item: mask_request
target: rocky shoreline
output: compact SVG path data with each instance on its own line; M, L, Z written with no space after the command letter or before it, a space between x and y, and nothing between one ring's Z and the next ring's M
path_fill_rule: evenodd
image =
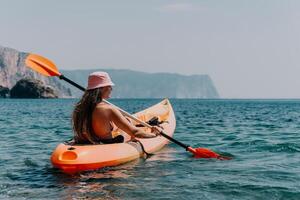
M26 78L20 80L10 89L6 87L0 86L0 98L58 98L58 95L54 88L48 85L45 85L42 81L30 78Z
M0 98L5 98L9 97L10 93L10 92L9 88L1 86L0 87Z
M71 90L67 87L63 86L59 80L55 77L47 77L40 74L25 66L25 60L29 53L22 52L9 48L0 46L0 98L51 98L61 98L72 97Z

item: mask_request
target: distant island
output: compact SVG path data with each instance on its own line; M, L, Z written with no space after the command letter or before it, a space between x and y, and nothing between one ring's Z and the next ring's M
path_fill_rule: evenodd
M194 75L188 76L171 73L148 73L129 70L105 69L91 69L87 70L61 70L62 74L81 85L85 87L87 83L87 78L90 73L94 71L105 71L110 74L115 84L112 98L162 98L166 97L171 98L219 98L219 95L209 75ZM13 49L0 46L0 95L10 97L9 92L15 85L16 87L18 81L26 81L30 83L35 82L32 80L38 80L37 84L41 84L41 86L35 86L40 90L45 88L47 93L48 92L53 90L53 94L45 95L45 98L56 97L62 98L71 97L79 98L82 94L82 92L67 83L64 82L55 77L45 77L33 71L25 66L24 61L28 53L20 52ZM37 94L44 94L46 91L41 91ZM36 98L44 98L39 96Z
M87 78L90 73L96 71L104 71L109 73L115 85L113 89L113 98L162 98L166 97L173 98L219 98L219 95L211 79L208 75L194 75L188 76L169 73L148 73L129 70L103 69L95 69L91 70L60 70L63 74L81 85L85 87L87 84ZM72 94L77 97L83 93L76 88L70 87ZM63 84L67 87L67 82Z

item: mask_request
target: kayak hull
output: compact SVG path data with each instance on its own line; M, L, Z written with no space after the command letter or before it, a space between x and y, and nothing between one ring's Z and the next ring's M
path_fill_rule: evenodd
M112 134L117 135L122 134L127 142L114 144L84 145L69 145L65 143L59 144L51 155L51 161L54 167L60 169L66 173L77 173L82 171L93 170L105 167L115 166L141 158L144 154L143 148L147 153L153 153L164 147L169 141L165 138L161 136L146 139L139 139L143 146L143 147L138 143L129 141L129 135L120 130L118 129ZM172 137L176 126L176 122L173 109L168 99L165 99L157 104L135 114L136 117L143 121L147 121L156 115L161 121L165 122L160 125L166 134ZM150 132L148 128L143 128L146 132Z

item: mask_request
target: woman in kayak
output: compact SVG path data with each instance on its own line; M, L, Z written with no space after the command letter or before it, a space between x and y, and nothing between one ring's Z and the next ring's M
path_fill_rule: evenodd
M114 85L109 76L106 72L95 72L90 74L88 80L88 86L80 101L76 104L73 112L72 119L73 130L75 135L75 143L82 144L90 143L94 144L105 143L120 143L124 142L124 137L120 135L114 138L112 134L113 124L131 136L131 140L134 140L135 137L140 138L152 138L157 136L160 131L157 127L153 126L152 133L146 133L141 129L136 127L129 122L121 113L121 112L112 106L105 103L101 100L110 98L113 84Z

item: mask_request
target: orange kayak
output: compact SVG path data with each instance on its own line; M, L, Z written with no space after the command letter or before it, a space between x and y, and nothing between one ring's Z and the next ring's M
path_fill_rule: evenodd
M120 129L116 129L113 133L113 135L122 135L126 138L124 143L112 144L86 145L69 145L65 143L59 144L52 154L51 157L51 161L54 167L60 169L66 173L76 173L82 171L99 169L99 168L118 165L137 159L145 155L144 150L148 153L153 153L161 149L170 141L161 136L148 139L138 139L141 143L129 141L129 135L125 133ZM166 134L172 137L176 126L176 121L173 109L168 99L165 99L157 104L135 114L134 116L145 122L154 117L158 117L162 124L160 124ZM143 127L147 131L151 132L149 129Z

